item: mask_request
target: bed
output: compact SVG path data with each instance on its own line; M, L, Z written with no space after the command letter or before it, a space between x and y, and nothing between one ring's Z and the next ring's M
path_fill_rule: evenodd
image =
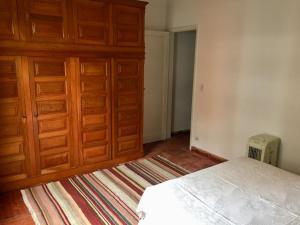
M180 178L168 181L158 185L147 188L140 201L137 210L140 217L139 225L214 225L235 224L264 225L275 224L286 225L293 225L300 224L300 177L296 175L258 161L247 158L241 158L230 161L185 176Z

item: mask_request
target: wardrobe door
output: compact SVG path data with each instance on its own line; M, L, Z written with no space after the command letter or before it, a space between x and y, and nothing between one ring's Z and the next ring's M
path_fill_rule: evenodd
M39 41L65 42L69 38L67 11L67 0L23 0L23 9L25 20L25 26L26 40Z
M114 39L114 44L117 46L144 46L144 10L145 9L131 6L119 5L113 5L113 19L114 33L113 31Z
M114 106L113 110L114 118L114 125L113 129L114 139L113 143L114 145L114 157L117 157L134 153L143 152L142 143L142 119L143 111L142 113L143 105L143 60L135 59L116 59L114 62L113 86L114 94Z
M107 160L111 158L111 86L110 65L110 61L106 59L89 59L79 58L80 71L79 76L80 87L78 95L80 104L79 117L80 141L81 156L82 164L87 164L96 163Z
M21 61L19 57L11 57L1 56L0 60L0 128L0 184L3 183L19 180L28 177L28 163L29 163L27 151L28 145L26 135L27 122L23 99L20 73Z
M64 58L28 58L29 65L30 83L33 115L35 115L33 119L35 135L35 145L38 162L38 169L41 174L47 174L64 170L74 166L75 156L76 149L74 145L72 122L72 100L70 84L71 86L71 77L68 59Z
M16 0L0 0L0 40L2 39L13 40L17 40L19 39L19 35L17 19L17 11Z
M110 31L109 24L110 20L109 9L109 4L107 0L74 0L73 3L74 24L75 38L76 42L90 44L94 44L107 45L109 41Z

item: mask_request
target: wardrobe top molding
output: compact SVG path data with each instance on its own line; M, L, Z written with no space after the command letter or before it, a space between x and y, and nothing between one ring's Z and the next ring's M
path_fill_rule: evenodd
M139 55L143 55L145 51L144 35L145 9L147 2L132 0L16 0L4 1L0 0L0 55L27 52L27 53L49 51L70 54L80 54L84 52L93 53L104 53L111 54L115 53Z

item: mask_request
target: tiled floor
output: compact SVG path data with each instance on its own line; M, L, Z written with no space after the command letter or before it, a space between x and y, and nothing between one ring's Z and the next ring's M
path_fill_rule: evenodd
M217 164L214 160L201 154L194 152L189 151L189 134L181 134L183 135L178 135L169 140L165 141L148 144L147 143L144 147L147 158L155 154L159 154L172 161L191 171L196 171L200 169L208 167ZM15 191L7 193L0 194L0 224L11 225L33 225L34 223L22 199L21 195L19 191Z
M0 224L11 225L34 225L34 223L29 212L28 211L24 203L21 195L19 191L13 191L15 192L3 193L5 194L0 194Z
M166 141L157 142L144 145L144 149L146 154L146 157L150 156L154 154L159 154L181 166L190 171L196 171L217 164L216 160L210 158L196 152L189 151L189 144L190 138L188 134L180 134Z

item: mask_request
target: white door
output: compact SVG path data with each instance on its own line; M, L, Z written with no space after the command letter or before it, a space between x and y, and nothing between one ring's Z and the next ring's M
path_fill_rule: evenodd
M161 140L166 139L167 113L168 80L169 56L169 32L146 31L145 36L146 51L145 60L145 70L144 85L145 89L144 94L144 143L147 143Z

